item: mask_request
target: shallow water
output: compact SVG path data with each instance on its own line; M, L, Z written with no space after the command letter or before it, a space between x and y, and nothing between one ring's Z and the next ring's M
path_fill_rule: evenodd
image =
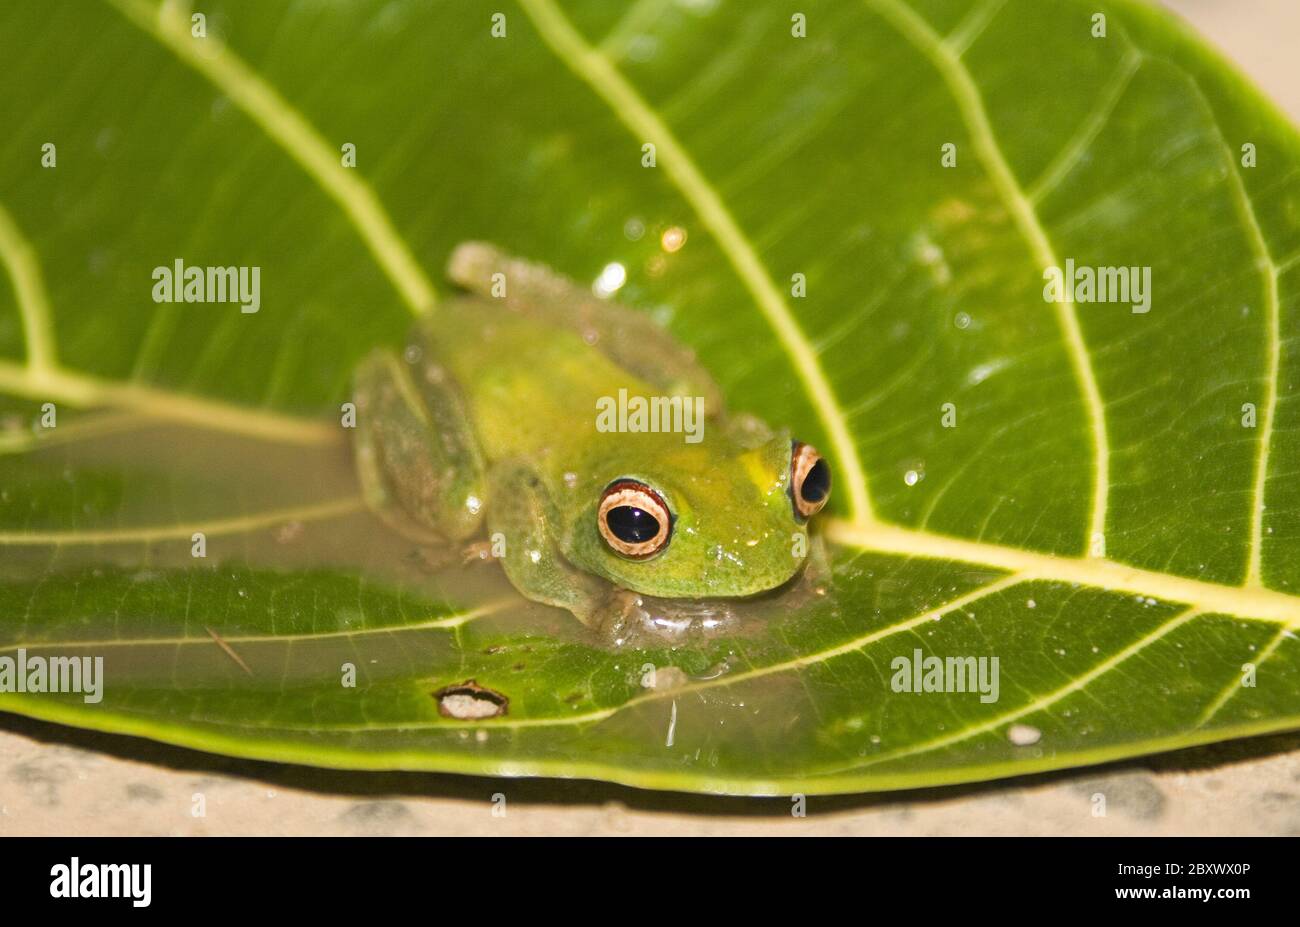
M0 509L0 527L11 539L44 534L43 542L4 545L0 578L14 583L77 584L89 578L122 573L142 584L163 577L174 583L189 577L229 572L225 593L239 599L244 570L306 575L321 570L357 576L358 582L386 587L416 601L449 601L460 611L491 609L490 625L619 650L649 646L702 644L723 636L741 635L826 593L829 573L815 543L811 565L778 591L747 599L661 599L611 587L606 620L589 629L567 612L528 601L516 592L495 562L463 557L464 547L435 548L406 539L365 509L353 470L350 445L342 433L336 445L297 447L143 420L125 429L61 442L25 455L0 458L8 501ZM205 621L222 625L223 606L209 601ZM356 617L341 609L335 618L338 631L347 631ZM159 627L188 620L183 616L157 614ZM204 533L205 556L194 557L196 531ZM84 413L81 421L93 422L96 413Z

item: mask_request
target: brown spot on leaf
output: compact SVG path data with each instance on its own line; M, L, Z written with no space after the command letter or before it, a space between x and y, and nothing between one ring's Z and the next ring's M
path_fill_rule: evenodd
M440 715L459 720L477 720L506 715L509 701L505 695L477 684L475 680L471 679L461 683L448 686L433 693L433 697L438 701Z

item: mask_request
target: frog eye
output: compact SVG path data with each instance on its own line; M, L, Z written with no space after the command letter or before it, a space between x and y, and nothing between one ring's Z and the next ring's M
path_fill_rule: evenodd
M632 559L645 559L660 553L667 545L671 534L672 524L671 514L661 495L650 487L637 481L624 479L610 484L603 493L598 510L598 526L604 540L615 552Z
M811 446L798 441L792 441L790 493L796 515L805 520L822 509L828 499L831 486L831 476L829 466L819 453Z

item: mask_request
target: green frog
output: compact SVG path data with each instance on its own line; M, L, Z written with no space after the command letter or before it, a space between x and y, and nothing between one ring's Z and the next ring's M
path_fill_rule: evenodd
M539 265L507 256L491 245L474 242L459 245L450 258L448 276L468 293L442 304L417 324L404 352L378 348L360 364L356 377L356 460L365 498L372 509L404 534L432 544L463 544L474 540L499 558L512 585L529 599L566 609L587 625L600 625L626 608L628 595L680 602L750 597L782 587L798 574L809 556L808 522L827 502L831 482L830 466L815 449L749 416L727 417L717 386L691 353L646 315L613 302ZM607 415L614 397L630 396L668 416ZM702 408L703 417L686 435L677 427L681 409Z

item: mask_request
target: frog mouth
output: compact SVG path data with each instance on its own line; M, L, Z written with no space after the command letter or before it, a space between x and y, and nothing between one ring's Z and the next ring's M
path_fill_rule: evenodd
M701 603L739 603L759 601L768 598L778 598L803 582L809 571L809 560L806 556L798 562L789 576L775 585L765 584L754 577L754 571L744 571L726 570L712 576L706 568L696 577L696 581L706 588L727 590L706 595L696 595L689 593L668 595L644 594L648 597L665 600L674 599L690 600Z
M811 579L811 571L801 566L794 576L779 586L744 596L686 597L659 597L620 587L611 594L611 605L601 629L615 647L644 644L696 642L745 633L747 629L760 629L780 615L787 614L812 597L826 594L826 584Z

